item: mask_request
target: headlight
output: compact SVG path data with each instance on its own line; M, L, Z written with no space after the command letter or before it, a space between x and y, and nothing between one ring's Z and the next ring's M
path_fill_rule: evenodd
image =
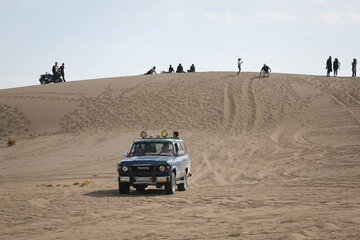
M130 169L126 166L122 166L122 168L121 168L123 172L126 172Z
M164 165L166 166L163 165L161 166L159 166L159 171L164 172L165 171L169 171L170 170L170 166L168 165Z

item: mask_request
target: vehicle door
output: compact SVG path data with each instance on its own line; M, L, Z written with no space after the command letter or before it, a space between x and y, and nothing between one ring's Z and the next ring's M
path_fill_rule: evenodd
M184 160L183 158L184 165L184 171L187 167L188 169L188 173L190 173L190 171L191 163L190 158L188 154L186 146L184 142L181 142L182 148L184 151Z
M181 141L177 141L175 144L176 158L176 162L177 174L177 178L181 178L183 177L185 173L186 163L186 156L184 146Z

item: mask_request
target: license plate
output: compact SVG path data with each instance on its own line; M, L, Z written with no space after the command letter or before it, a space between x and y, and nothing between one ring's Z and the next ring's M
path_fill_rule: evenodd
M135 181L138 182L152 182L152 178L150 177L135 177Z

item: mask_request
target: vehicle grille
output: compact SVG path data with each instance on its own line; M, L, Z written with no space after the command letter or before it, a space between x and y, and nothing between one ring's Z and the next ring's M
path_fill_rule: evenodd
M155 166L132 166L131 168L132 172L139 173L152 172L154 167Z

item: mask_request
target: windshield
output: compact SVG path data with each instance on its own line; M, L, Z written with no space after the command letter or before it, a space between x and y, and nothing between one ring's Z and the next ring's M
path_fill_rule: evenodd
M164 155L169 156L174 154L173 148L173 144L170 142L137 142L139 143L134 143L131 149L129 156L135 156L160 155Z

